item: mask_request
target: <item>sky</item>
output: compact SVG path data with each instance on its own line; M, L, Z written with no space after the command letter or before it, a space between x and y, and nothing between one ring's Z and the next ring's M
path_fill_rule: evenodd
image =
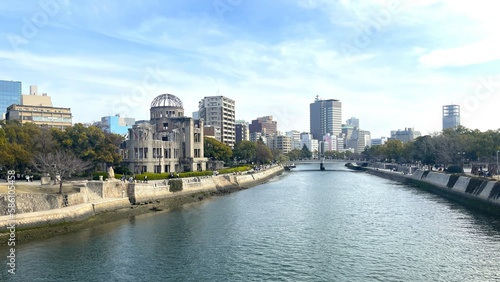
M129 0L85 1L58 0L18 1L0 1L0 80L22 81L24 94L28 94L30 85L37 85L39 92L50 95L54 106L71 108L74 122L91 123L105 116L118 114L138 120L149 119L150 102L160 94L169 93L181 98L187 116L198 109L198 102L205 96L223 95L236 101L236 118L249 121L261 116L272 115L277 122L279 131L309 131L309 106L317 95L322 99L336 99L342 101L342 123L352 117L359 118L361 129L370 131L373 139L390 135L390 131L410 127L429 135L442 129L442 105L461 104L461 125L482 131L499 128L500 82L500 18L492 1L438 0L405 1L399 0L334 1L322 0L169 0L133 1Z

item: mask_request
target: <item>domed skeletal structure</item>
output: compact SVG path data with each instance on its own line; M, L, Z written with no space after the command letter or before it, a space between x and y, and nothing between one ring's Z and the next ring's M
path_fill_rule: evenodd
M163 94L158 96L153 100L151 104L151 108L164 107L171 107L182 108L183 110L183 105L181 100L177 97L175 95L169 94Z

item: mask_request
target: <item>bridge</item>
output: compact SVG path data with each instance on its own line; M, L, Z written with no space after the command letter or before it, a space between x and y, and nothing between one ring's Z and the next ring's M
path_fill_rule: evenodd
M325 159L324 158L320 159L322 160L300 161L296 163L310 163L308 164L314 163L318 163L319 165L319 170L322 171L326 170L325 165ZM354 168L354 169L358 168L360 169L364 167L367 167L369 162L365 161L358 161L360 162L355 162L355 164L348 162L345 164L350 168ZM292 164L284 166L285 170L289 171L296 167L294 163L292 163ZM336 162L345 162L343 161L333 161ZM326 163L330 163L328 162L326 162Z

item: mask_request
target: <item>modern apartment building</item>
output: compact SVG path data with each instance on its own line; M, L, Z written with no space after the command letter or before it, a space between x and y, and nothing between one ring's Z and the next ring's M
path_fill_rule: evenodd
M267 146L272 150L279 150L283 153L285 154L291 151L291 139L290 137L276 134L274 135L268 139L268 143Z
M10 81L0 80L0 119L6 119L5 115L9 106L14 104L18 105L21 103L22 87L22 83L19 81Z
M219 141L220 141L232 148L233 148L236 141L235 132L235 101L229 98L222 96L209 96L202 99L199 103L198 117L204 120L204 124L214 126L220 128L221 136Z
M300 132L295 130L290 131L285 133L286 136L290 137L291 141L291 148L292 150L297 149L301 150L300 143L301 141L300 136Z
M244 140L249 140L250 135L249 131L249 127L248 123L243 120L236 120L235 125L235 142L237 143Z
M451 128L456 129L459 125L460 127L460 106L458 105L444 105L442 109L442 116L443 130Z
M342 128L342 115L341 113L342 109L342 105L340 101L333 99L325 100L319 99L319 96L316 96L315 102L310 104L310 131L314 138L314 139L321 140L325 134L329 133L333 135L340 135Z

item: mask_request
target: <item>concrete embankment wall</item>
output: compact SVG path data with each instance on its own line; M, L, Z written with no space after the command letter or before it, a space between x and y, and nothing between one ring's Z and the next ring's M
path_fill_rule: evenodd
M222 175L215 177L181 179L183 183L182 191L172 193L168 184L164 183L125 183L117 180L113 181L95 182L80 188L80 193L66 195L22 194L16 194L16 212L13 217L6 215L0 216L0 230L5 231L14 218L17 229L31 228L69 222L81 221L102 213L131 207L131 204L144 203L159 201L166 198L205 192L214 192L248 187L259 184L282 172L283 168L278 166L253 174L231 175ZM6 201L4 206L2 200L8 200L0 197L0 207L6 214L8 207ZM103 198L106 194L110 197Z
M374 169L368 169L367 172L373 174L386 178L410 184L415 184L419 187L454 200L468 206L476 208L494 214L500 215L500 182L484 179L472 177L448 174L438 172L417 170L413 175L405 175L393 172Z
M145 183L133 183L129 184L127 192L131 204L147 203L179 195L187 195L199 193L206 193L236 189L247 188L261 183L266 181L270 178L283 171L282 166L275 166L265 170L250 174L235 174L187 178L181 179L182 183L182 190L174 192L170 191L170 187L167 182Z

